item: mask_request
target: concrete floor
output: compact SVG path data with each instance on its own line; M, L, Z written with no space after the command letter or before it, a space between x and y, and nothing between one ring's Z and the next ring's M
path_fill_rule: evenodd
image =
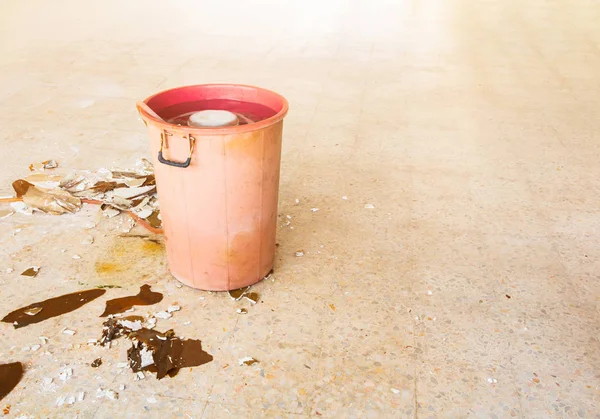
M119 237L124 219L102 220L93 206L71 216L16 215L0 221L0 314L42 299L103 284L118 284L124 288L108 290L106 298L134 294L144 282L166 295L158 306L138 309L136 313L154 312L176 302L183 308L169 320L159 320L158 330L173 328L185 337L200 339L215 361L160 381L150 376L135 382L132 373L116 366L125 360L126 342L110 349L86 345L88 339L99 338L104 297L75 312L19 330L0 323L0 362L22 361L27 368L22 382L0 405L11 405L8 417L157 417L513 418L600 418L600 212L599 207L600 3L593 0L448 0L253 2L191 1L76 1L4 0L0 6L0 135L4 158L0 170L0 195L12 194L11 182L27 173L28 164L52 158L60 161L61 170L132 166L137 158L148 155L145 129L135 112L134 102L165 88L194 83L235 82L260 85L283 93L292 105L285 126L279 213L292 216L292 225L280 228L275 277L254 287L262 296L257 306L231 301L227 295L183 289L168 275L163 248L138 239ZM56 400L84 391L85 400L56 407ZM43 267L37 278L25 279L18 274L32 264ZM119 400L96 397L98 387L120 392ZM259 365L240 367L236 361L246 355L261 360ZM22 350L40 342L39 335L49 339L38 351ZM64 382L58 373L71 367L73 376ZM105 362L95 370L88 365L98 356ZM80 244L88 234L96 238L93 245ZM77 331L73 337L60 332L66 327ZM250 312L243 317L235 313L242 306ZM99 268L113 263L111 272Z

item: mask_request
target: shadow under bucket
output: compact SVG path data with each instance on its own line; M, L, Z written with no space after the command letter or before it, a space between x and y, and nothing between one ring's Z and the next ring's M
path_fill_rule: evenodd
M164 231L169 268L175 278L193 288L222 291L235 289L254 284L264 278L272 269L274 263L283 120L288 110L288 103L281 95L265 89L245 85L209 84L180 87L156 94L137 104L140 114L148 128ZM205 110L225 110L238 115L239 125L214 128L187 126L187 120L192 113Z

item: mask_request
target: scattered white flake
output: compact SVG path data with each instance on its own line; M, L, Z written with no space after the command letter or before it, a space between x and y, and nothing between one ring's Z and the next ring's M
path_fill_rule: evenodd
M86 229L92 229L96 227L96 224L93 222L89 222L85 224L82 226Z
M183 325L187 325L186 326L192 323L190 322L192 321L187 321L183 323Z
M47 344L48 340L48 338L44 336L40 336L39 338L42 342L42 344Z
M6 273L9 274L13 272L14 270L14 268L10 268L10 267L6 269Z
M59 373L59 378L63 381L67 381L72 375L72 370L71 368L67 368L65 369Z
M497 379L491 377L486 380L490 383L497 383Z
M80 403L81 402L84 400L85 396L85 392L81 391L83 392L79 392L78 395L77 399Z
M72 336L76 334L77 333L73 330L69 329L64 329L62 332L65 334Z
M138 371L137 373L137 377L140 381L141 380L145 379L145 376L143 372L142 371Z
M142 324L140 320L131 321L127 320L119 320L119 323L123 326L133 331L137 331L142 329Z
M292 216L288 215L286 215L286 218L290 220L292 219Z
M246 314L248 313L247 309L243 308L240 308L236 310L236 313L241 314Z
M125 313L129 313L134 311L135 309L135 307L131 307L131 308L125 311Z
M395 388L391 388L391 391L395 394L399 394L400 392L401 391Z
M346 196L342 196L342 200L346 200L349 198Z
M41 345L39 344L34 344L36 345L32 345L31 349L32 351L36 351L40 349L41 347Z
M29 351L32 349L28 346L26 346L22 348L22 351Z
M427 293L428 295L432 295L432 291L430 290L428 290Z
M114 400L118 399L119 396L118 393L112 390L106 390L106 397L107 397L112 400Z
M81 259L81 256L77 254L73 255L72 258L76 260Z
M93 345L97 344L98 340L97 342L97 339L88 339L87 344L89 345Z
M117 368L125 368L129 367L129 363L127 362L120 362L118 363L117 364Z
M296 250L295 255L296 257L300 257L304 256L304 252L301 250L297 251Z
M75 400L75 396L69 396L66 401L69 405L73 405L74 404L76 399Z
M127 387L123 384L121 384L119 388L120 391L124 391L126 388Z
M153 351L149 350L148 349L144 347L139 351L141 359L141 364L140 368L143 368L154 364L153 353Z
M419 321L417 320L419 320L419 316L415 316L415 320Z
M148 403L152 403L153 404L157 403L157 399L155 397L151 396L146 399Z
M366 204L365 207L367 209L374 209L375 207L374 205L369 203L370 204Z
M167 312L170 313L178 311L180 311L181 307L178 305L173 305L168 307Z
M295 200L296 205L297 204L301 203L300 202L300 201L297 197Z
M93 244L94 240L94 237L90 235L88 235L82 240L81 244L87 245L92 244Z
M318 212L319 210L319 208L311 208L311 211L314 212Z
M103 210L102 211L103 215L108 218L113 218L120 214L120 211L111 207L108 207Z
M182 288L183 285L179 283L175 285L177 286L175 287L179 288Z
M167 319L173 316L168 312L162 311L154 314L154 316L160 319Z
M156 335L156 338L160 340L165 341L167 340L167 337L166 336ZM182 337L181 337L182 339L184 338Z
M61 396L57 398L56 403L56 407L61 407L65 402L66 398L65 396Z

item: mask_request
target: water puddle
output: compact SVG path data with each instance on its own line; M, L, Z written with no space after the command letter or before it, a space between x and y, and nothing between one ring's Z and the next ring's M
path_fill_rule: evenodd
M212 361L213 357L202 349L201 340L183 339L175 335L174 330L169 330L164 333L140 326L143 318L136 316L131 316L127 318L121 319L114 318L108 319L104 324L103 332L99 344L108 347L112 341L124 336L132 341L132 346L127 353L130 368L136 373L151 372L156 374L158 380L168 375L173 378L181 368L199 366Z
M23 327L71 312L103 295L107 291L104 289L92 289L64 295L32 304L18 309L5 316L1 321L8 323L12 323L15 329Z
M152 292L149 285L146 284L140 287L140 291L137 295L118 298L107 301L105 310L100 317L104 317L125 312L135 306L144 306L156 304L163 300L163 294L156 292Z
M15 363L4 364L0 364L0 401L13 390L20 381L23 375L23 365L19 362L13 362Z

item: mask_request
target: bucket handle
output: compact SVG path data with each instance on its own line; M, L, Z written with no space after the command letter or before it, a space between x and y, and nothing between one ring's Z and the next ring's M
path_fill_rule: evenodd
M186 161L182 162L178 162L166 159L163 156L163 147L166 141L166 136L171 134L164 131L160 133L161 135L160 149L158 153L158 161L163 164L175 167L186 168L190 165L195 143L195 138L191 135L188 134L188 138L190 147L189 155Z

